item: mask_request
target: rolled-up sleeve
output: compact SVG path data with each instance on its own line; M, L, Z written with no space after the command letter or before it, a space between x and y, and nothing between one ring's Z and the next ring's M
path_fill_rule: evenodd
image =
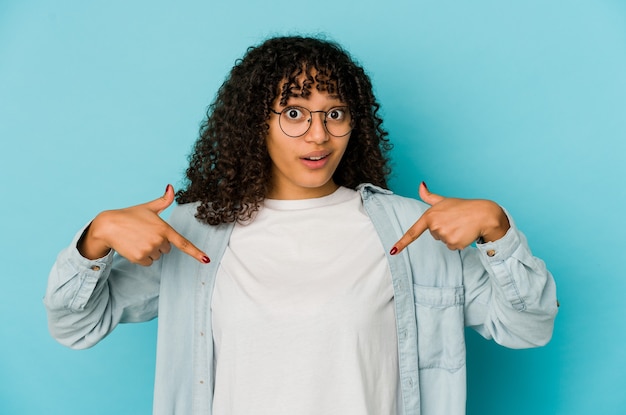
M556 288L553 277L542 260L533 255L524 236L517 228L509 215L511 226L506 235L497 241L477 244L477 249L469 248L462 252L466 308L466 325L471 326L486 338L492 338L502 345L513 348L535 347L545 345L551 338L557 309Z
M147 321L157 316L158 307L160 260L149 267L143 267L129 262L112 251L103 258L92 260L82 257L76 247L84 229L76 234L69 246L60 252L50 272L44 302L47 312L49 329L55 339L66 346L79 349L93 346L107 335L121 322L132 322Z

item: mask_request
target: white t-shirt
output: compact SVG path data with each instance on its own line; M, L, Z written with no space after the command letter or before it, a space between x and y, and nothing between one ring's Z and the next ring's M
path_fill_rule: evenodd
M321 198L301 200L265 200L255 219L246 225L236 224L218 271L212 302L212 317L216 365L213 411L215 415L283 414L287 415L368 414L395 414L398 385L398 360L392 282L383 247L356 191L340 187L335 193Z

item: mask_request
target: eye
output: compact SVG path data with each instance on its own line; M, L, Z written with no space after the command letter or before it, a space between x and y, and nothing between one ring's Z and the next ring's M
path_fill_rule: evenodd
M341 108L334 108L330 110L329 110L326 116L327 120L334 121L341 121L345 119L345 109Z
M287 120L292 121L299 121L303 119L304 117L304 113L301 108L295 107L289 107L284 110L283 111L283 115Z

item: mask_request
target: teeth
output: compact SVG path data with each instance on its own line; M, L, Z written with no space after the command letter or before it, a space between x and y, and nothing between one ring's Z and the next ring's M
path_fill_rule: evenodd
M317 161L322 159L325 157L321 156L317 156L319 157L309 157L308 159L313 161Z

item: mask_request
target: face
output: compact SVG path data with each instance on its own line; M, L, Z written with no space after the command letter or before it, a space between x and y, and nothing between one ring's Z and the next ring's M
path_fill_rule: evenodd
M279 115L272 113L268 122L269 130L266 140L267 148L272 162L271 187L267 198L276 199L301 199L321 197L333 193L338 187L333 180L333 175L343 156L349 140L350 134L339 137L329 134L324 125L324 113L334 108L347 106L338 97L330 95L325 92L320 92L313 86L308 97L291 97L285 106L281 106L277 98L272 107L274 111L281 112L285 107L298 106L312 111L310 128L305 134L299 137L291 137L285 134L279 124Z

